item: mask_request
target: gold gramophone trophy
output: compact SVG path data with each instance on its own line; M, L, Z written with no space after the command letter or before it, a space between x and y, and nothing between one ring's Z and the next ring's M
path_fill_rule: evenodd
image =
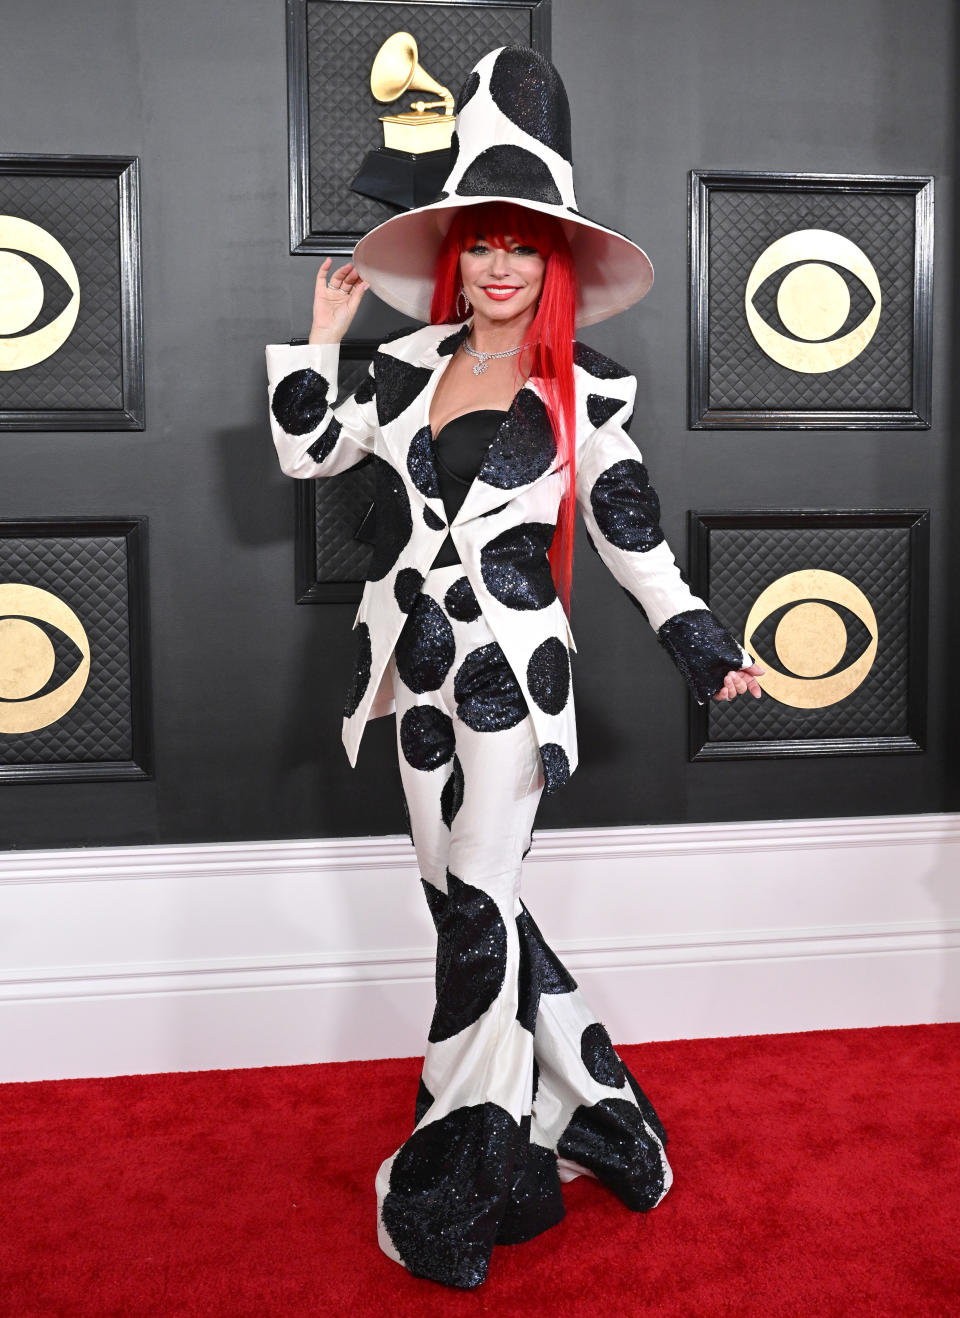
M380 102L392 102L411 89L432 92L442 99L414 101L404 112L379 116L383 127L384 145L368 152L360 169L350 184L351 190L405 210L427 203L439 193L449 172L450 144L455 123L453 95L426 72L419 63L417 42L410 33L401 31L393 34L382 44L372 64L370 78L371 93Z

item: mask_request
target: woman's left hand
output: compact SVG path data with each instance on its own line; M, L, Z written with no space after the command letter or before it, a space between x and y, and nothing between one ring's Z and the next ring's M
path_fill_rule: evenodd
M762 690L756 676L762 675L766 672L765 668L755 663L738 671L728 671L724 679L724 685L712 698L716 700L733 700L737 694L743 694L749 689L753 696L759 698Z

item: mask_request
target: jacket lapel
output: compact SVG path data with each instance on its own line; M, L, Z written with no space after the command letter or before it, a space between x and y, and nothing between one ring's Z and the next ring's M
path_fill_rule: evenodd
M488 479L496 472L526 396L540 394L532 380L528 380L517 393L498 427L478 476L472 482L452 525L457 525L483 515L508 502L558 466L558 460L555 456L549 467L532 481L504 489ZM437 339L425 345L418 358L418 363L431 369L433 374L410 411L408 428L404 437L404 451L397 454L406 469L411 444L426 429L429 443L418 442L417 461L431 469L433 478L429 483L432 488L437 488L432 443L434 437L429 422L431 403L441 376L473 324L472 318L459 326L439 326ZM445 517L440 499L426 500L439 515Z
M531 395L541 397L533 381L529 379L515 395L509 409L497 428L480 471L470 486L463 502L452 524L457 525L490 512L503 506L558 468L558 458L555 454L549 465L531 480L505 488L497 483L496 474L503 466L506 451L516 443L515 435L521 411Z
M469 333L471 321L460 326L438 325L429 327L434 333L408 357L404 353L403 340L383 355L398 359L400 365L391 364L391 371L400 371L401 382L404 368L421 374L429 370L429 376L420 386L415 397L396 419L387 424L381 419L383 437L396 469L411 479L413 495L431 508L436 515L445 520L433 455L429 416L432 399L441 377L461 341Z

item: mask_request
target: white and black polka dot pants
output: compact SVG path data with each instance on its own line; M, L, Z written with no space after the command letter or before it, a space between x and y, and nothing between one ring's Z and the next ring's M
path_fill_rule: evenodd
M529 847L543 784L538 748L524 697L477 604L460 564L432 569L414 599L392 661L401 776L423 885L437 931L436 996L411 1136L377 1172L378 1238L385 1252L417 1275L462 1288L474 1287L485 1279L494 1245L524 1242L560 1220L564 1212L561 1182L581 1173L596 1176L634 1210L649 1211L667 1193L673 1176L664 1151L666 1134L651 1104L615 1052L606 1031L590 1012L575 982L546 943L519 897L522 858Z

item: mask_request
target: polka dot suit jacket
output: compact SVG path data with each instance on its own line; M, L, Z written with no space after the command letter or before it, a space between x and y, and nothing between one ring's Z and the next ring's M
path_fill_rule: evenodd
M356 673L343 716L343 743L354 766L366 720L394 711L388 664L412 603L449 529L475 596L526 697L540 749L547 793L565 784L578 759L568 647L576 649L564 610L556 594L546 556L556 525L563 479L545 405L533 379L521 387L497 431L482 468L448 529L432 455L428 410L440 376L470 328L468 323L403 330L382 343L361 386L335 410L340 345L267 345L266 354L271 428L282 471L298 479L338 474L369 455L375 467L376 537L368 579L354 624L358 642ZM659 503L638 450L623 428L632 415L638 381L624 367L578 341L574 352L577 418L576 498L592 545L614 576L640 608L701 704L721 688L726 671L752 664L751 657L686 584L659 526Z

